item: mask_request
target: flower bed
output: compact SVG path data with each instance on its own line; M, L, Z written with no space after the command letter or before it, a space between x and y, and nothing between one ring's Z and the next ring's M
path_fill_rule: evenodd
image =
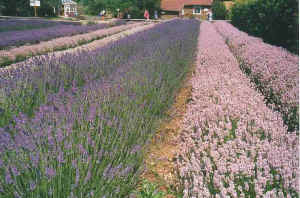
M28 19L22 18L24 19L0 19L0 32L15 31L19 30L17 31L32 29L37 29L49 27L57 25L62 25L64 24L66 25L70 24L68 25L76 24L73 22L69 22L57 21L38 19ZM79 24L81 23L76 22Z
M240 31L230 24L225 22L216 22L215 25L218 30L227 41L232 51L239 61L241 67L255 84L259 90L265 97L267 104L276 110L282 113L284 122L288 127L289 131L299 131L299 57L289 52L282 48L273 46L265 43L261 40L257 38L249 36L245 33Z
M9 50L4 50L0 51L0 67L6 66L16 61L18 62L24 60L29 57L36 55L47 54L45 53L56 51L64 50L69 48L73 48L77 46L86 44L88 43L119 32L142 25L144 25L140 23L134 23L132 24L122 25L114 27L102 29L88 33L84 34L76 35L69 37L64 37L55 39L37 44L28 46L23 46Z
M76 54L67 54L57 59L45 57L37 60L30 66L19 67L9 73L3 73L0 79L1 93L6 102L2 110L8 121L2 121L0 136L0 196L47 197L127 197L136 185L142 159L141 148L155 129L155 124L172 102L172 96L179 86L184 75L191 62L195 49L199 26L199 22L195 20L174 20L155 26L150 30L132 35L117 41L103 48L87 52L83 51ZM13 111L21 107L21 113ZM28 101L31 106L27 112Z
M42 41L45 41L53 39L58 37L62 37L73 36L73 35L86 33L97 30L109 27L113 25L119 25L127 23L124 21L116 21L112 23L114 24L105 24L83 25L57 25L53 27L38 29L19 31L14 31L4 32L0 33L1 40L0 41L0 49L4 49L8 47L9 46L18 46L23 45L28 43L31 44L38 43Z
M200 29L200 37L198 42L199 52L196 71L191 81L193 88L192 97L183 122L182 131L182 153L178 155L177 161L184 188L184 198L195 197L299 197L299 146L297 133L288 133L279 114L271 110L265 105L263 96L258 93L250 81L240 69L238 63L226 45L222 37L218 34L213 25L207 22L202 22Z

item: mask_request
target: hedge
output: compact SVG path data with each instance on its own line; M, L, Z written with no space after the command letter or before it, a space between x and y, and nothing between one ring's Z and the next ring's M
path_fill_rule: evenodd
M233 6L232 11L232 24L241 30L258 37L261 37L264 41L273 45L281 46L288 49L291 52L299 54L299 32L298 28L299 24L299 15L298 0L255 0L253 1L249 1L245 3L238 2Z

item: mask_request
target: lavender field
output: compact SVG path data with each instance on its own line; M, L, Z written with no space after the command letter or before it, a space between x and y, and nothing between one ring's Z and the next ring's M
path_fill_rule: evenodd
M58 23L55 25L51 26L47 23L43 21L37 22L32 24L38 25L40 23L42 27L44 23L49 25L45 25L45 28L35 29L29 29L21 31L10 31L0 32L0 38L1 36L0 45L0 49L5 49L11 46L20 46L25 44L29 44L40 43L41 41L45 41L60 37L65 37L89 32L113 26L121 25L126 23L125 21L117 20L109 24L105 24L79 25L72 25L64 23ZM4 27L18 25L19 22L15 21L16 25L12 22L6 22L0 23L0 25L3 25ZM32 23L30 20L29 24Z
M172 97L186 73L195 53L199 26L199 22L195 20L175 20L157 25L149 30L121 39L97 50L67 55L57 58L50 58L37 59L31 64L27 64L11 70L6 70L0 74L1 106L0 151L0 197L127 197L135 189L141 169L142 159L142 149L155 130L157 120L162 117L164 112L172 103Z
M69 50L70 51L75 50L88 49L93 48L94 45L98 45L95 43L101 42L108 38L108 39L118 35L118 33L124 34L131 30L136 30L138 26L145 28L150 27L142 23L137 23L129 23L122 25L120 24L117 26L96 30L88 33L82 34L78 34L73 36L63 37L58 38L36 44L30 45L24 45L16 48L5 50L0 50L0 67L4 67L12 64L16 62L20 62L35 56L46 54L50 53L55 55L60 54L59 51Z
M264 96L256 90L256 85L252 83L242 71L238 62L229 49L221 35L216 30L222 31L226 29L218 27L218 22L214 25L204 21L200 28L200 34L198 45L197 67L194 75L191 80L193 88L192 101L189 105L183 121L181 140L181 152L177 157L177 163L184 188L183 197L282 197L299 197L299 152L298 131L289 132L279 112L274 111L265 104ZM262 77L268 70L261 69Z
M3 18L1 19L0 20L0 32L15 31L19 31L33 29L37 29L49 27L57 25L61 25L64 24L68 25L76 24L72 22L54 21L39 19L25 19L7 18L8 19Z
M245 33L240 31L227 22L218 22L214 24L220 33L227 41L234 54L239 61L242 68L256 85L259 90L265 97L266 103L272 108L282 114L284 122L288 127L288 131L299 131L299 57L289 52L283 48L273 46L265 43L260 39L249 36Z
M132 25L133 33L102 43L101 39L77 50L64 51L60 54L53 53L41 56L34 56L29 60L0 69L0 197L7 198L136 198L201 198L205 197L222 198L263 198L267 197L292 198L299 198L299 57L290 53L284 49L264 43L261 39L250 36L224 21L210 22L193 19L174 19L156 24ZM159 187L151 181L143 181L143 174L149 167L145 166L146 154L150 144L155 144L154 138L166 121L177 118L174 127L178 127L178 133L164 146L178 149L172 157L162 152L155 155L165 161L176 170L171 172L180 185L165 191L172 191L172 196L165 196ZM180 96L185 110L176 112L181 106L175 103ZM36 31L40 33L48 28L23 31L25 32ZM182 97L179 90L184 87L186 96ZM97 24L90 28L103 28ZM65 24L75 31L75 26ZM175 115L167 113L171 108Z

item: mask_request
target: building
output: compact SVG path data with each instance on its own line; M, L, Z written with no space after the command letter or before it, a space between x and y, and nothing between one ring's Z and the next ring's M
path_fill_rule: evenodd
M207 16L210 11L211 13L211 7L213 0L162 0L161 2L162 18L166 19L169 18L181 16L182 17L194 17L202 19L207 19Z
M73 17L78 15L77 8L77 3L71 0L62 0L63 9L63 13L65 17Z

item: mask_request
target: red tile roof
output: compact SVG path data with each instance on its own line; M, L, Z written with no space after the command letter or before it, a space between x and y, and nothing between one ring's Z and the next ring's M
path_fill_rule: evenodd
M198 5L207 6L211 6L211 5L213 1L214 0L185 0L184 3L184 5Z
M185 5L198 5L207 6L211 6L213 0L161 0L161 8L162 10L171 11L180 11L184 6Z
M161 0L161 8L162 10L173 11L178 11L182 9L184 5L183 2L183 0Z

